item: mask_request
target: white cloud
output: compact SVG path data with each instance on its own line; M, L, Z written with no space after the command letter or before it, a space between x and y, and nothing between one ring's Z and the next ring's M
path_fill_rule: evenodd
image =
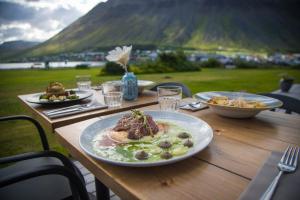
M0 25L0 30L2 34L0 36L0 40L9 41L18 40L37 41L44 41L58 33L61 29L57 29L57 25L58 21L52 20L53 22L52 26L54 26L52 30L43 30L36 27L31 26L31 24L27 23L18 23L4 24ZM16 29L18 30L18 34L14 36L8 33L13 30L11 29ZM8 32L7 33L7 34L4 33Z
M27 30L31 28L31 24L27 23L11 22L13 23L5 24L1 24L0 27L0 31L4 31L10 29L22 29L26 30L25 29Z
M84 14L94 7L94 6L100 2L105 2L108 0L38 0L34 1L22 0L10 0L10 2L13 2L21 4L26 6L33 7L37 9L47 8L48 9L54 9L63 8L69 10L76 8L74 9L76 9L83 14Z
M21 18L9 20L5 20L5 18L0 19L0 44L3 42L15 40L42 41L44 41L52 37L74 21L79 17L85 14L100 2L105 2L108 0L6 0L7 2L12 3L17 3L17 5L21 5L24 9L30 9L31 18ZM18 13L15 14L17 17Z

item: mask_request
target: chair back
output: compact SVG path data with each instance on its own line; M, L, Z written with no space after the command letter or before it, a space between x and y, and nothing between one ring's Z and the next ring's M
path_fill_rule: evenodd
M289 96L279 94L271 93L260 93L260 95L262 95L274 98L279 100L283 102L283 106L281 108L286 110L287 115L288 114L292 114L290 113L293 112L300 114L300 100L297 99Z

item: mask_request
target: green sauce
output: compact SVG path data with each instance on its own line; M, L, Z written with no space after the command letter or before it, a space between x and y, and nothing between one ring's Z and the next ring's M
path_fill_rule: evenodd
M181 156L187 153L191 149L183 145L187 139L182 139L177 136L182 132L186 132L188 131L175 124L165 121L156 121L157 124L161 123L168 124L169 128L166 133L158 132L154 137L146 136L139 140L131 140L127 143L123 144L116 144L108 146L99 145L100 141L105 137L107 130L100 133L94 139L92 143L94 151L101 157L107 158L110 160L128 162L152 162L161 160L165 160L161 156L162 153L166 151L170 152L174 157ZM148 159L144 160L139 160L134 156L137 152L142 150L148 153ZM173 145L169 148L160 148L159 143L163 141L168 141ZM192 137L189 138L189 140L193 141Z

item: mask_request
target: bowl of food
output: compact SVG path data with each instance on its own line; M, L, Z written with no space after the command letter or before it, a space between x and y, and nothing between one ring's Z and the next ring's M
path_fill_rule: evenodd
M211 141L213 137L213 132L210 126L205 122L195 117L181 113L162 111L148 111L142 112L138 110L133 110L129 112L117 114L97 121L86 128L82 133L80 137L80 146L86 153L93 157L102 161L116 165L136 167L144 167L164 165L180 161L189 157L197 153L206 147Z
M194 96L203 102L203 103L208 105L212 111L219 115L232 118L248 118L252 117L256 115L260 112L264 110L268 110L280 107L284 104L281 101L273 98L249 93L239 92L225 92L221 91L219 92L206 92L198 93Z
M31 103L44 104L56 104L79 101L89 97L93 95L94 94L90 91L69 90L66 90L63 84L58 82L51 82L47 87L45 91L45 92L35 94L26 99L28 100L27 101Z

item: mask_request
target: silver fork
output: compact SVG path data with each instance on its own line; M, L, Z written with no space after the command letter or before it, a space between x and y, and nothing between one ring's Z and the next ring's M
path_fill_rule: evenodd
M280 178L283 173L290 173L295 171L297 167L299 150L299 147L294 147L288 146L288 147L285 151L280 161L277 166L280 172L278 174L274 179L267 189L263 195L260 199L261 200L269 200L271 199Z
M202 101L197 101L195 102L189 103L188 105L193 108L197 108L197 104L198 106L201 102Z

